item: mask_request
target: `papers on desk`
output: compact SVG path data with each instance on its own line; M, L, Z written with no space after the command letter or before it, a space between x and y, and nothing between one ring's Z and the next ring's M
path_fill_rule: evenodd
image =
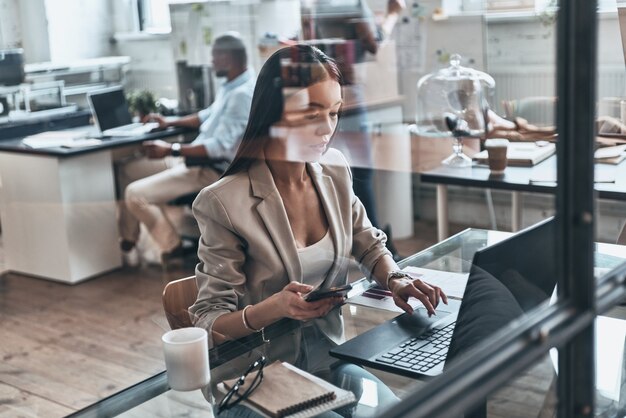
M611 164L616 165L622 162L626 157L626 145L616 145L618 146L605 147L597 149L594 154L594 161L597 163L607 164Z
M459 299L462 299L468 279L469 275L468 273L458 273L434 270L416 267L407 267L403 270L412 276L423 280L432 285L440 287L447 296Z
M552 142L541 146L534 143L523 142L521 143L511 143L507 150L507 158L509 166L522 166L526 167L533 166L548 158L556 152L556 146ZM488 164L488 154L486 149L474 155L473 159L482 164Z
M50 131L26 137L22 140L23 144L35 149L55 147L62 147L73 148L97 145L101 142L99 139L87 138L90 132L79 130L61 130L59 131Z
M402 270L408 273L413 277L421 279L433 285L440 287L448 297L459 299L462 298L468 279L468 274L448 272L415 267L407 267ZM376 285L372 285L372 287L367 288L362 292L348 298L347 303L355 304L394 312L403 313L402 309L396 306L393 300L391 292L383 289ZM414 298L410 298L408 302L414 310L426 311L420 301Z

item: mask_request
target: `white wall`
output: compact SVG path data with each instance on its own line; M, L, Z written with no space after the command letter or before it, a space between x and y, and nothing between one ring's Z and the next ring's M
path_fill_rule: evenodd
M106 0L91 0L87 1L75 0L0 0L0 48L23 47L25 63L52 61L66 61L111 55L110 39L114 33L111 4Z
M12 48L21 47L22 43L22 35L19 14L19 7L18 0L0 0L0 48Z
M235 1L231 2L224 1L205 4L202 10L192 10L189 5L173 5L176 14L172 21L173 32L171 36L118 36L114 49L114 54L130 56L132 60L127 87L131 89L150 89L159 97L178 98L176 71L176 60L192 61L192 65L210 65L210 44L205 44L204 30L210 27L210 35L214 37L228 30L239 30L248 49L250 65L258 71L260 66L260 60L257 47L259 39L266 32L277 32L282 36L293 35L299 25L299 7L296 0L284 0L266 1L258 5ZM134 30L131 19L133 2L129 0L114 0L112 9L115 32L126 32ZM185 55L180 52L180 42L185 42Z
M178 99L178 91L173 50L169 37L160 37L128 39L117 41L113 51L115 55L125 55L131 57L130 70L127 79L126 90L145 89L152 91L158 97Z
M554 23L546 25L537 19L526 19L518 21L497 21L488 23L487 42L487 54L488 70L496 80L497 86L495 107L501 111L500 104L501 100L533 96L549 96L556 95L556 28ZM621 46L619 26L616 13L603 13L599 19L598 36L598 79L597 92L598 98L616 96L626 96L626 75L623 50Z
M19 18L22 36L22 45L24 49L24 55L25 63L41 62L50 60L50 51L48 35L48 23L46 13L44 0L19 0Z
M528 16L503 19L488 19L484 28L484 70L496 79L496 97L492 104L502 114L501 100L533 96L548 96L555 95L556 59L556 27L553 21ZM601 13L599 20L598 39L598 97L617 96L626 96L626 73L616 12ZM437 2L420 1L429 11L423 20L411 19L425 29L423 35L427 42L425 61L432 62L434 51L451 43L456 44L458 52L464 55L471 55L477 46L467 41L469 36L450 31L447 37L442 37L437 27L452 24L461 18L457 17L438 23L430 21L430 13ZM406 120L414 120L414 102L416 81L424 74L433 70L433 65L428 65L422 70L404 68L400 70L400 88L405 97L404 116ZM403 44L401 39L396 40L401 48ZM396 36L403 34L396 32Z
M51 61L66 61L112 55L110 41L113 33L112 6L107 0L65 0L61 2L57 0L45 0L45 5L48 22L48 31Z
M111 14L113 22L113 26L116 33L121 33L132 32L137 30L135 22L138 13L135 9L136 0L111 0Z

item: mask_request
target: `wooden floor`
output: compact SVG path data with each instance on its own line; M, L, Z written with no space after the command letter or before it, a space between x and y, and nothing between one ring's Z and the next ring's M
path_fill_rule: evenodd
M140 269L123 269L73 286L12 274L0 275L0 417L37 416L59 418L164 370L160 337L168 327L162 310L161 293L165 282L193 274L193 259L187 265L174 266L166 273L159 267L144 267ZM521 383L508 387L490 403L489 409L491 417L517 417L536 416L545 392L550 383L550 368L542 367L530 375L544 382L529 389L528 376L521 376ZM400 254L411 254L436 243L436 231L434 225L418 222L415 227L415 238L395 242Z

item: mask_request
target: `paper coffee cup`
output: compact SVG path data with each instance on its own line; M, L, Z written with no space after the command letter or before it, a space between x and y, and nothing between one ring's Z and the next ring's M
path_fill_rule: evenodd
M172 389L180 391L189 391L205 387L210 381L209 357L208 344L208 335L205 329L193 327L189 327L169 331L162 336L163 347L169 385Z
M490 170L494 174L499 174L503 173L506 168L507 164L507 153L509 142L507 139L499 138L495 138L491 139L487 139L485 142L485 147L488 153L488 162Z

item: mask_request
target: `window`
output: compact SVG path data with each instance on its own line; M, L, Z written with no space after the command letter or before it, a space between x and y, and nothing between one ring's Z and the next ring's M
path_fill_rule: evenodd
M167 33L171 32L171 28L169 8L167 0L137 0L137 4L139 24L139 30L143 32L154 33Z

